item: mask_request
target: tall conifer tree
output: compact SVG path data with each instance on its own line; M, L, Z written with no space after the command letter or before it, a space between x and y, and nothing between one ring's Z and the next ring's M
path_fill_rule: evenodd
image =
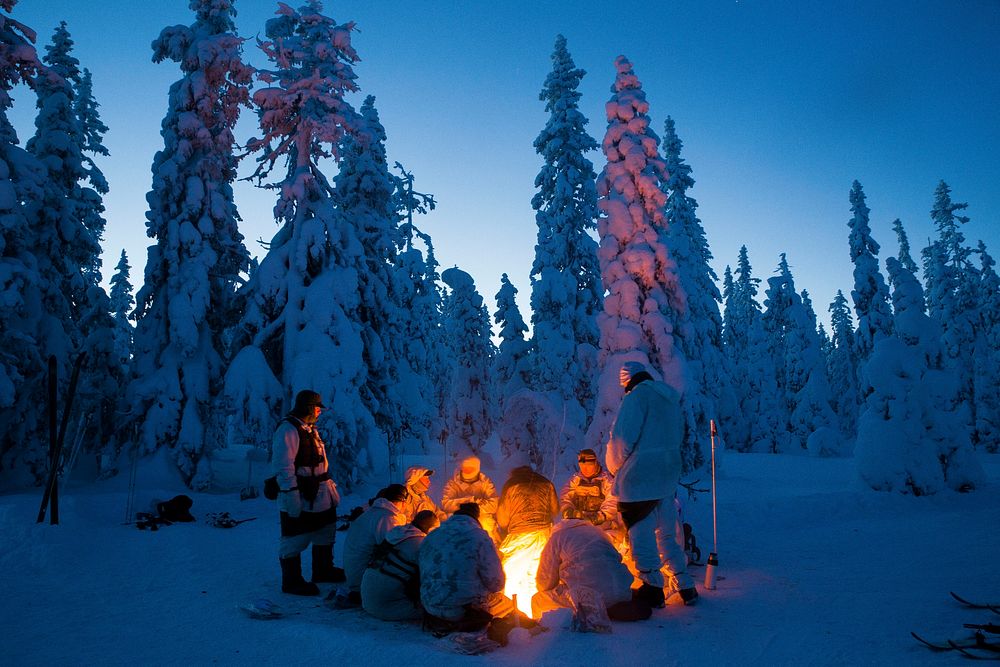
M584 154L599 147L586 131L587 120L580 111L578 86L585 72L576 67L567 49L565 37L558 35L552 56L553 66L539 95L550 117L534 142L535 149L546 161L535 180L537 191L532 200L538 231L532 270L531 299L535 373L532 380L533 388L543 392L554 392L570 416L577 441L582 435L593 406L592 366L598 340L596 317L601 307L602 295L595 243L588 233L596 227L597 210L594 167ZM563 412L563 406L552 406Z
M860 378L865 401L859 421L856 460L862 479L874 489L914 495L929 495L945 489L967 490L982 482L984 475L971 446L967 418L958 399L957 377L947 363L939 324L923 313L923 295L919 282L895 257L887 260L888 271L893 284L894 333L879 339L871 356L863 366Z
M254 92L262 135L249 141L249 148L257 154L256 183L280 193L273 213L281 226L248 287L247 309L237 335L239 373L231 368L225 380L228 400L250 399L254 407L240 429L265 443L273 428L273 402L289 410L295 393L307 388L320 392L329 408L317 423L326 443L334 476L349 489L370 467L370 453L382 444L366 392L367 375L364 327L360 319L360 289L358 267L364 263L364 251L355 226L337 209L334 188L319 166L329 156L339 160L346 135L361 141L363 120L344 97L357 89L353 65L359 60L350 40L354 23L339 24L321 13L319 1L312 0L296 10L282 4L276 17L267 22L261 47L274 68L260 72L260 79L269 86ZM285 173L271 176L279 162L286 166Z
M597 322L601 333L601 371L596 413L586 438L592 448L604 445L622 395L618 377L622 363L631 360L643 362L683 395L687 390L685 360L676 331L688 315L688 302L675 261L668 248L668 232L665 214L666 196L661 186L670 178L658 153L659 138L649 126L648 101L628 59L620 55L616 60L617 75L606 107L608 126L602 146L607 162L598 181L599 208L602 214L597 224L600 240L598 255L607 296ZM682 455L683 470L690 471L703 463L703 452L690 449L691 440L686 439ZM688 405L685 421L690 424L693 419Z
M169 447L185 481L197 488L210 484L210 467L202 464L206 449L225 438L220 409L214 402L221 391L229 337L237 312L236 292L250 263L238 226L240 219L232 196L237 162L233 132L241 107L246 106L253 69L242 61L242 39L235 34L233 0L192 0L195 22L165 28L152 44L154 62L176 61L184 75L170 87L167 113L162 123L163 149L156 154L152 168L152 188L148 194L147 235L156 242L148 248L144 285L137 294L134 369L129 404L138 423L142 450L148 452L163 446Z
M479 454L492 430L494 409L491 397L491 385L489 369L493 355L488 313L471 276L455 266L442 272L442 279L451 289L445 308L445 329L453 354L454 364L450 396L448 401L446 424L448 432L446 445L449 452L460 457L472 453Z
M851 230L849 241L851 261L854 265L854 286L852 296L858 321L856 350L860 361L864 362L870 355L876 340L892 332L892 315L889 303L889 293L878 263L879 244L872 238L869 222L869 210L865 202L865 196L861 184L854 180L850 194L851 209L854 215L848 224Z
M713 258L702 224L696 214L697 201L686 193L695 183L691 173L692 169L681 156L683 144L676 132L674 120L667 116L662 147L668 178L663 186L667 196L665 214L670 252L676 261L681 283L688 298L688 316L679 330L681 346L687 361L687 391L684 398L692 418L686 429L687 447L692 451L707 451L710 445L710 420L719 418L735 409L735 399L725 357L722 352L722 318L719 305L722 298L717 286L718 277L710 263Z
M34 46L35 31L10 16L16 0L0 0L0 156L0 317L0 471L6 477L21 472L21 482L33 482L41 478L46 470L47 417L37 406L43 404L46 381L46 353L53 349L54 338L67 343L66 333L59 319L44 307L42 300L53 297L51 288L43 284L43 269L37 256L36 230L32 211L43 197L47 173L45 167L21 147L6 112L14 105L9 93L19 83L37 91L39 79L51 76L40 61Z

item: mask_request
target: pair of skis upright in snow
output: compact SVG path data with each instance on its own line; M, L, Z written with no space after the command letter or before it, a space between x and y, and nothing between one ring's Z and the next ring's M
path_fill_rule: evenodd
M1000 635L1000 624L991 623L981 624L964 623L965 628L975 630L973 637L959 640L948 639L943 642L932 642L911 631L911 636L932 650L939 652L957 652L970 659L1000 661L1000 638L988 637L987 635ZM973 602L952 592L951 596L957 601L970 608L988 610L1000 615L1000 603Z

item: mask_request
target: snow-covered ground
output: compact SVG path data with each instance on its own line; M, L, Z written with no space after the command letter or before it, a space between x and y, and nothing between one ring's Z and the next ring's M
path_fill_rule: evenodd
M293 598L279 593L275 506L262 498L241 502L235 494L193 494L196 523L167 526L154 533L123 524L128 474L107 482L63 490L60 526L34 524L40 493L0 496L0 624L4 665L312 664L383 665L501 664L540 665L909 664L960 664L962 657L928 652L908 635L911 629L931 638L960 637L965 622L996 622L998 616L961 607L947 594L952 590L971 598L1000 600L1000 456L983 457L989 482L973 493L914 498L866 490L859 484L854 460L729 453L719 477L719 582L691 608L669 605L646 622L616 625L611 636L570 633L566 614L545 617L552 630L533 638L516 636L510 646L480 658L459 655L415 625L380 622L359 611L332 611L318 599ZM140 466L135 501L140 511L152 500L185 492ZM685 510L706 555L712 542L711 499L704 493ZM263 596L285 606L290 615L270 622L250 619L238 610L238 604ZM205 513L222 511L255 520L226 530L204 523ZM700 589L704 568L694 568ZM433 490L439 492L444 479L438 475Z

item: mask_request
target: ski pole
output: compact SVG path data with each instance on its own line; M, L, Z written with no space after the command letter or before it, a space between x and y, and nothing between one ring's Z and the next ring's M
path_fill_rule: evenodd
M714 590L716 587L716 569L718 565L717 550L717 513L716 474L715 451L715 437L717 433L715 421L710 419L711 457L712 489L713 533L713 550L710 554L706 564L706 569L704 586L708 590Z

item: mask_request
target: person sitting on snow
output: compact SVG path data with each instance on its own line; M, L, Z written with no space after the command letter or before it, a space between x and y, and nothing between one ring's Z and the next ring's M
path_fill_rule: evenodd
M404 483L409 494L403 509L408 521L413 521L419 512L425 510L431 510L441 522L447 518L447 514L440 510L428 494L431 484L431 477L434 473L434 470L419 466L413 466L407 469Z
M685 605L693 604L698 596L693 580L687 570L686 554L675 539L676 514L672 505L681 470L680 448L683 434L683 420L678 392L663 382L655 381L642 363L629 361L623 364L619 378L625 393L611 431L606 453L607 470L615 477L612 490L618 501L618 509L628 533L628 542L642 585L636 595L654 608L663 606L665 579L661 568L666 567Z
M562 607L575 608L580 614L590 590L599 594L611 620L629 621L649 618L652 609L647 604L633 600L631 586L634 579L606 532L584 519L571 518L563 520L555 526L541 554L536 576L537 593L532 597L532 617L538 618L547 611Z
M421 618L423 613L419 596L420 579L418 564L419 550L426 535L440 524L437 515L432 510L420 510L411 523L395 527L388 532L385 539L376 549L371 561L365 571L361 583L361 599L364 610L379 619L390 621L415 620Z
M393 484L381 490L368 509L352 522L346 536L344 548L344 566L346 578L346 590L338 591L338 606L356 606L361 604L360 590L362 578L377 545L383 541L391 529L406 523L402 509L408 493L403 485Z
M485 531L492 536L495 531L495 516L498 501L496 489L490 478L481 472L481 462L477 456L471 455L463 458L453 477L445 484L442 496L442 509L446 512L452 514L458 510L461 504L472 502L480 507L479 522Z
M419 551L420 589L421 602L426 612L425 626L439 635L454 631L473 631L485 628L494 617L505 617L514 612L513 602L503 595L505 576L495 544L480 524L478 519L480 508L475 502L461 503L456 512L425 538Z
M560 491L560 510L563 517L584 519L607 530L612 528L617 514L616 500L611 492L613 481L612 476L601 467L594 449L582 449L578 455L578 466L579 472L573 475Z

